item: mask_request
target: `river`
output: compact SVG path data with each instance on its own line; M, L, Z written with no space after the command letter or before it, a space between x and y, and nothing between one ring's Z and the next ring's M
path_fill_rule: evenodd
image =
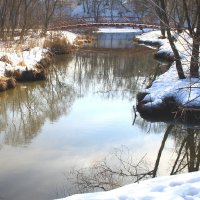
M199 130L185 128L179 125L170 126L164 123L150 123L137 116L133 125L135 115L133 107L136 103L136 96L139 91L143 90L150 81L166 68L153 59L154 50L133 44L132 40L135 34L100 34L93 48L88 47L68 55L56 57L55 62L49 70L49 76L47 81L20 84L14 89L0 94L0 196L0 200L49 200L78 192L69 177L74 175L68 173L74 169L91 168L94 164L115 152L122 152L122 156L129 156L123 159L128 160L133 155L131 162L138 163L145 156L145 168L154 168L159 149L162 153L158 171L158 175L168 175L173 167L178 154L180 159L185 156L184 146L187 142L187 149L191 152L198 147L199 138L198 134ZM187 171L187 163L183 162L176 171ZM108 164L118 163L111 158ZM164 141L164 149L160 148L162 141ZM190 157L194 157L199 155L190 153ZM162 139L167 135L167 141ZM189 131L191 137L187 138ZM125 185L127 180L122 180ZM189 147L189 141L193 147ZM169 136L165 133L170 132ZM183 147L180 151L181 144Z

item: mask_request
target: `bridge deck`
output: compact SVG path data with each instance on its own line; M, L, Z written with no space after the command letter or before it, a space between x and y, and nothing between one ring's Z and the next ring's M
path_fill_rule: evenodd
M104 17L102 16L98 18L98 22L97 19L90 17L76 18L72 18L72 20L64 21L60 21L55 23L50 26L50 30L59 30L59 29L63 30L80 28L93 27L113 26L118 27L123 27L123 26L143 29L146 28L160 28L160 26L156 24L152 24L143 22L138 20L138 18L134 18L123 16L125 17Z

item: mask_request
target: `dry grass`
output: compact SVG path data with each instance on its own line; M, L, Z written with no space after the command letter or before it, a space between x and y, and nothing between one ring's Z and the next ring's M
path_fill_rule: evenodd
M0 77L0 92L4 91L8 89L14 88L16 85L16 80L13 78Z
M17 62L17 66L27 67L26 66L26 64L24 60L21 60L18 64Z
M56 36L56 37L46 39L44 43L43 47L48 49L52 52L58 55L61 54L67 54L71 52L72 51L72 47L69 43L65 38Z
M10 89L16 87L16 80L13 78L9 78L7 81L7 88Z
M9 59L7 55L5 55L1 57L0 60L1 61L6 63L12 65L12 61Z
M5 91L7 88L7 82L2 80L0 80L0 92Z
M6 76L10 78L8 78L4 77L0 78L0 83L2 82L6 82L6 89L12 88L12 86L14 82L14 80L16 80L20 82L35 81L45 80L47 76L46 71L42 69L40 70L28 70L22 71L18 69L13 71L11 70L7 70L6 72ZM2 84L2 90L3 88L5 84ZM1 88L0 90L1 92ZM2 91L4 91L3 89Z
M76 39L75 40L75 44L80 47L84 46L84 44L89 44L93 43L96 39L94 36L88 35L78 35Z

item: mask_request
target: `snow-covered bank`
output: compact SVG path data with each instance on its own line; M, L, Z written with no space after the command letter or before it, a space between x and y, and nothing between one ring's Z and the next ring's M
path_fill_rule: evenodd
M173 60L174 55L168 40L167 38L163 39L161 38L161 34L159 30L155 31L152 31L141 35L136 37L136 41L137 40L140 42L138 43L143 43L145 44L159 47L157 52L156 54L159 58L159 56L163 58L168 58L172 60ZM188 45L188 44L192 44L192 38L190 38L188 33L186 32L184 32L178 35L177 33L173 32L171 33L176 41L175 43L178 50L182 59L188 60L190 57L190 48Z
M18 70L22 71L27 70L35 70L37 63L38 63L44 58L46 53L48 53L48 49L43 48L45 37L43 37L38 39L41 41L35 41L36 43L36 47L31 47L30 48L28 39L27 38L26 44L21 45L22 49L20 50L19 48L15 47L11 47L10 49L6 49L2 47L0 53L0 61L1 59L0 66L0 76L4 76L5 74L5 70ZM70 45L74 45L77 35L73 33L67 31L64 31L60 32L48 32L47 34L47 38L50 37L60 36L66 39L66 41L70 43ZM25 46L25 47L22 46L26 45Z
M67 31L62 31L60 32L62 36L66 38L68 42L72 45L74 45L75 41L77 37L77 34Z
M1 78L0 87L0 91L3 91L12 87L5 86L5 81L5 77L11 77L17 80L23 80L28 81L41 80L45 78L44 68L50 63L51 55L50 49L44 47L44 42L49 38L59 37L63 39L72 46L76 44L75 43L77 36L76 34L66 31L56 31L52 32L47 32L47 37L37 37L36 39L27 37L23 44L18 44L14 43L8 48L4 48L5 45L2 41L0 51L0 80Z
M0 62L0 76L5 76L5 71L11 71L18 70L22 71L29 70L34 70L36 66L36 64L42 60L48 51L47 49L44 49L40 47L36 47L29 50L27 50L20 52L15 52L17 51L11 52L0 52L0 57L3 61Z
M173 64L167 72L159 76L157 80L153 82L152 86L148 89L145 91L149 94L143 100L148 102L144 105L150 107L152 107L157 106L162 103L165 98L168 97L174 97L174 100L179 104L183 106L190 107L200 107L200 80L196 78L187 78L182 80L178 78L178 77L175 64ZM188 69L187 64L185 67L184 65L185 71L189 70Z
M150 88L146 89L145 93L147 93L143 100L143 108L147 107L150 108L159 107L163 102L167 98L173 98L178 105L185 107L200 107L200 80L196 78L191 78L189 75L189 68L191 56L191 50L192 40L186 32L184 32L179 35L174 33L174 37L176 40L175 44L180 54L184 72L187 78L180 80L178 77L175 63L173 63L168 71L161 75L155 80ZM153 32L146 33L142 35L137 37L139 41L149 45L152 44L152 45L156 44L159 45L158 54L163 54L161 55L173 57L173 53L169 43L167 39L160 39L160 31L151 31Z
M46 76L44 68L50 63L51 55L47 49L44 49L40 47L35 47L22 51L16 51L9 49L6 52L1 50L0 55L0 92L13 88L16 86L16 81L31 81L42 80L46 79Z
M113 190L107 192L103 192L83 194L79 194L68 197L61 200L162 200L160 199L167 200L195 200L200 199L200 172L192 172L194 173L189 173L178 175L165 177L161 177L144 181L139 183L132 184Z

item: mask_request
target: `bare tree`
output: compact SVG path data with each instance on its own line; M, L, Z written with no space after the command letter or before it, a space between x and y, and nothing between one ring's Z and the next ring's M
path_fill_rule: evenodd
M29 31L31 27L32 29L34 25L33 17L34 11L34 9L38 0L24 0L22 3L20 11L20 26L21 30L20 35L20 40L21 42L24 36L25 34L26 36L28 29Z
M0 34L1 38L5 39L5 34L4 36L5 28L6 21L8 6L8 0L2 0L0 3Z
M176 152L177 156L175 160L170 174L173 175L179 173L184 170L186 170L189 172L198 171L200 168L200 143L199 130L191 129L189 128L187 129L182 130L181 137L178 132L177 134L177 129L175 130L174 137L176 145Z
M196 3L196 29L190 30L191 31L194 33L191 35L193 40L192 49L192 54L190 64L190 73L191 77L199 78L199 56L200 40L200 0L197 0Z
M130 4L133 12L134 14L135 15L136 15L139 20L142 21L142 22L148 20L144 18L146 18L150 19L151 17L150 10L150 6L148 0L141 1L137 0L130 0Z
M165 30L166 30L169 42L171 47L174 54L176 65L177 72L180 79L184 79L185 77L185 75L183 71L181 60L181 58L175 44L174 39L172 36L171 31L170 23L170 19L167 13L167 8L166 1L164 0L156 0L154 1L150 1L153 3L157 10L159 10L159 16L162 24L161 28L163 25Z
M69 174L66 174L66 178L71 182L78 192L82 193L84 192L88 192L101 190L105 191L109 190L114 189L128 183L138 182L145 179L152 177L153 170L149 170L147 160L145 155L138 160L133 157L130 153L128 148L123 145L120 149L116 149L113 154L108 155L104 160L96 162L95 164L88 168L84 168L76 170L72 170ZM109 161L112 160L112 163Z
M72 183L76 193L78 192L80 193L96 191L102 190L105 191L113 189L120 187L126 184L138 182L149 178L153 178L157 176L161 158L168 139L170 137L174 138L175 144L175 154L174 159L170 168L171 168L170 175L172 175L183 172L185 170L192 172L200 170L200 141L199 130L195 129L186 129L180 126L169 125L166 129L157 155L155 163L153 167L149 164L147 154L140 158L139 160L135 158L130 154L129 149L123 146L121 149L117 149L111 157L110 156L106 157L103 161L97 161L95 164L88 168L82 168L77 170L73 170L68 174L66 176L67 180ZM112 160L112 164L108 161Z
M200 6L200 2L199 0L191 1L190 2L185 0L180 1L162 0L150 0L150 2L154 5L156 12L157 10L157 15L161 22L161 32L164 38L165 36L165 30L167 33L168 39L175 57L177 71L180 79L184 79L185 77L182 67L181 59L173 38L171 33L172 27L173 29L172 24L174 24L174 26L180 33L183 28L184 24L187 24L187 27L190 35L193 40L193 43L191 44L188 43L189 49L192 49L191 55L190 68L190 76L193 77L198 78L199 76L199 61L200 27L200 12L199 14Z
M44 29L44 32L46 32L48 28L48 23L49 25L50 21L55 13L55 9L57 4L57 0L51 0L53 1L45 0L1 0L0 3L0 38L4 40L13 39L16 33L19 33L21 42L26 34L27 35L28 31L31 29Z
M44 11L44 30L43 32L45 35L48 29L48 26L52 17L53 17L56 7L56 6L58 2L58 0L51 1L49 0L43 0L44 8L43 13Z
M7 24L8 34L10 33L11 37L11 39L13 39L15 34L15 31L18 27L20 12L20 8L22 4L22 1L24 0L11 0L11 3L10 4L8 16L9 16ZM10 32L11 30L11 34Z

